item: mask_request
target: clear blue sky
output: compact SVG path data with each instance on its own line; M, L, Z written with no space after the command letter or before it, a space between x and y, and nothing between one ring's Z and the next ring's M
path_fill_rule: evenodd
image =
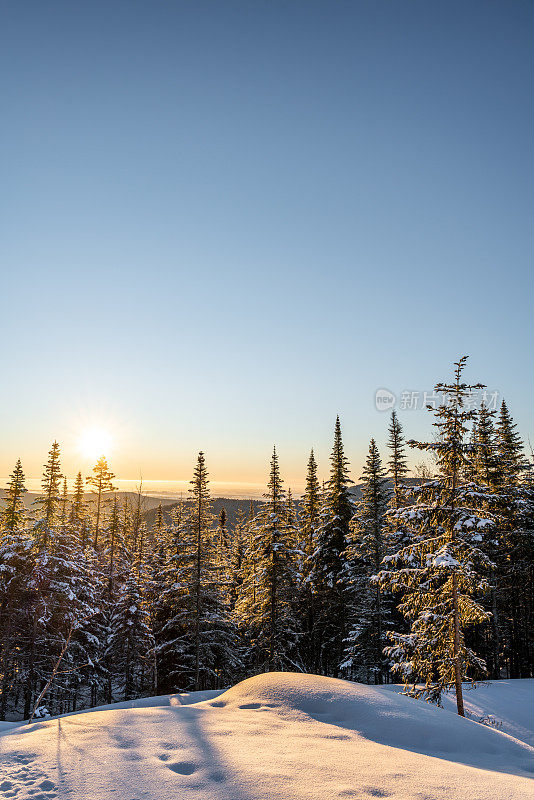
M301 476L310 446L315 446L324 469L336 413L341 415L348 453L357 478L371 434L383 443L387 418L373 407L375 388L425 390L448 376L451 362L464 352L471 355L468 375L504 393L524 435L534 435L532 410L534 122L534 6L533 2L273 0L53 2L2 2L0 28L2 143L0 230L2 274L2 475L20 454L28 475L37 475L53 437L63 444L68 474L79 468L75 441L84 426L96 424L111 429L116 441L111 461L120 477L188 478L197 450L204 448L214 480L263 480L273 442L278 444L284 474L293 483ZM400 413L408 435L428 435L431 419L423 411Z

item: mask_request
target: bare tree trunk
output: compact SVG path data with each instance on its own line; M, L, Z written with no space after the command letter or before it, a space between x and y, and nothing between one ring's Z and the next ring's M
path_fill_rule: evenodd
M465 716L463 699L462 678L462 673L460 661L460 624L458 604L458 597L457 576L453 574L453 602L454 624L453 656L454 662L455 689L456 693L457 709L458 715Z

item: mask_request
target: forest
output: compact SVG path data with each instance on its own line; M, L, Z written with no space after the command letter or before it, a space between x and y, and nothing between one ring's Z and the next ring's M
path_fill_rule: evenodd
M44 469L41 494L29 511L24 504L25 476L19 459L10 477L1 512L0 553L0 720L39 717L150 695L230 686L246 677L269 671L306 672L375 684L403 682L407 693L440 704L443 691L456 689L458 713L463 714L462 685L483 679L534 678L534 482L523 442L504 399L497 410L467 402L472 391L483 386L463 383L464 357L457 362L450 382L435 385L444 402L428 409L434 426L428 442L408 440L394 410L389 420L387 453L381 454L372 438L361 477L361 496L355 496L339 418L335 425L328 480L321 484L313 450L307 462L305 494L296 501L285 489L276 450L272 453L264 502L240 511L231 524L224 510L214 516L205 453L198 453L188 498L167 511L160 506L148 525L140 503L118 500L106 456L99 458L90 476L78 474L73 492L67 492L58 442L52 444ZM410 475L408 450L425 452L431 468Z

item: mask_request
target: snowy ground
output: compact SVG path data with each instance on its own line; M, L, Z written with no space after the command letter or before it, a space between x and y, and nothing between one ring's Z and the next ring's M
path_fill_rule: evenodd
M222 694L178 695L128 703L0 731L0 799L39 800L228 800L319 800L389 798L408 800L510 800L534 798L534 681L507 681L481 687L468 694L469 705L480 717L490 713L503 720L503 729L496 730L397 694L392 687L375 688L326 678L288 673L273 673L248 679Z

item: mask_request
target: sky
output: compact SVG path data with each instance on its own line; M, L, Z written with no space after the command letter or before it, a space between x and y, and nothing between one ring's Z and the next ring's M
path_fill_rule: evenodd
M82 2L0 2L0 86L2 102L0 189L2 436L0 475L8 475L19 456L28 476L38 476L52 440L60 441L66 475L91 466L78 441L87 429L101 428L112 437L108 455L114 472L123 479L188 480L201 448L214 481L264 482L273 445L277 445L283 478L295 487L302 483L309 450L315 448L322 477L326 474L335 418L339 413L354 479L358 479L371 435L383 450L389 415L376 409L375 392L382 387L392 392L407 436L429 437L432 419L422 408L422 394L451 375L451 364L469 353L467 376L505 397L524 437L534 439L532 352L534 164L534 5L526 1L381 0L212 0L122 0ZM403 392L419 392L415 408L402 408Z

